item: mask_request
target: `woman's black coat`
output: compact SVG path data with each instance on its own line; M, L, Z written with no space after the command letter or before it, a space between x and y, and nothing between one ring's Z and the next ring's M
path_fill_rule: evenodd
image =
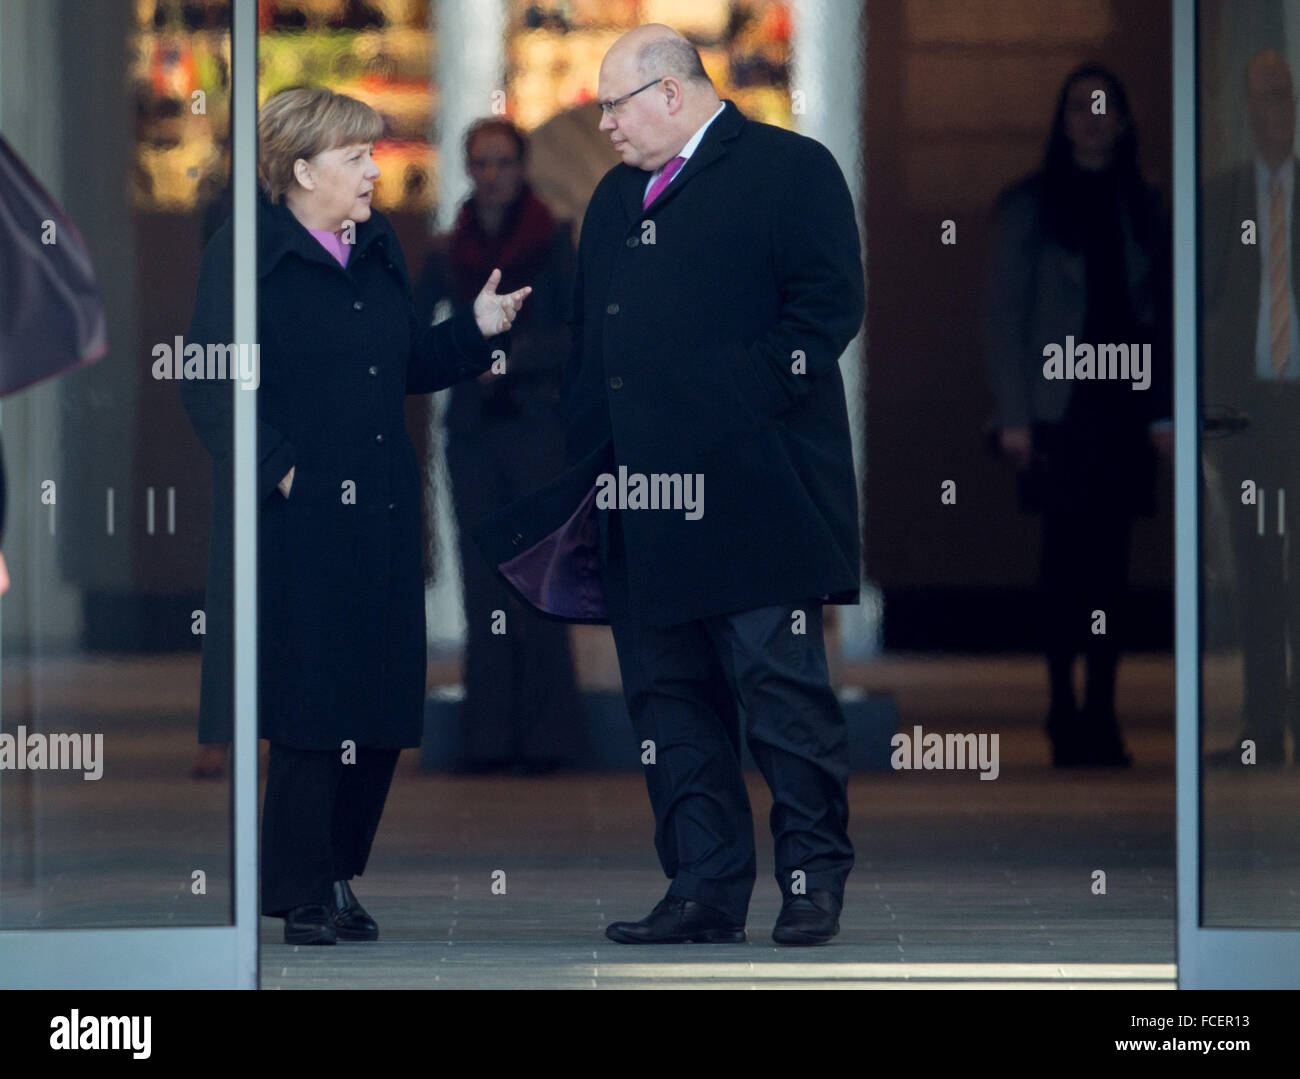
M258 389L258 693L261 736L299 749L336 749L349 738L359 746L398 748L419 744L426 673L426 648L419 479L413 447L404 425L404 395L435 391L485 371L505 336L485 340L468 310L435 327L421 325L414 312L404 259L391 225L378 210L357 226L348 266L340 266L284 206L259 198L257 243L260 382ZM213 510L203 662L200 742L230 738L232 703L231 407L237 388L233 381L183 379L181 393L197 433L213 459ZM232 224L225 223L206 247L187 345L232 342ZM276 487L292 466L296 471L287 500Z

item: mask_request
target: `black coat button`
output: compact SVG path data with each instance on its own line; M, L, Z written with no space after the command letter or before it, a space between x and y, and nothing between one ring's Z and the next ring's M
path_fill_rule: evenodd
M620 376L615 376L609 379L610 388L615 390L623 388L623 381Z
M354 310L359 311L363 309L364 305L363 301L359 299L354 301L353 306Z
M372 377L376 377L378 373L378 367L373 365L368 368L368 374Z
M515 533L511 538L512 545L517 546L521 545L523 541L523 536L519 533Z
M618 314L620 309L619 304L615 303L612 303L606 306L607 314L613 315Z
M388 505L388 511L392 512L395 509L396 503L391 501Z
M375 435L375 442L378 444L382 444L384 441L384 435L382 433Z
M638 246L638 238L635 236L629 236L625 241L627 248L634 248Z

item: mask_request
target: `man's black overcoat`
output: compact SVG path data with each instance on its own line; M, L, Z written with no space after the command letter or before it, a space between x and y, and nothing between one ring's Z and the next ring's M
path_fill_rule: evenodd
M747 119L729 100L679 174L645 212L641 204L649 173L620 163L601 178L584 217L573 306L573 349L566 372L564 402L569 470L549 486L511 505L475 530L488 561L499 567L564 525L610 460L632 473L703 475L703 515L695 521L670 508L621 512L633 615L649 625L670 625L706 616L822 597L834 603L858 602L860 557L857 491L839 356L860 328L865 306L856 215L844 177L829 150L810 138ZM607 622L602 610L564 602L538 603L539 610L574 621ZM572 562L586 596L600 591L590 549L576 553ZM547 572L551 582L571 575Z
M300 749L337 749L346 738L361 746L397 748L419 744L426 673L426 648L419 477L413 448L404 424L403 396L437 390L485 370L505 337L484 339L469 310L435 327L423 326L414 313L404 257L390 223L377 211L356 227L355 244L344 269L287 210L259 198L257 243L260 382L258 389L258 681L261 736ZM181 394L198 436L213 458L213 508L203 660L200 741L230 738L232 644L231 447L233 394L247 392L229 382L184 379ZM187 343L231 342L232 226L227 220L206 247ZM276 486L292 466L296 471L287 500Z

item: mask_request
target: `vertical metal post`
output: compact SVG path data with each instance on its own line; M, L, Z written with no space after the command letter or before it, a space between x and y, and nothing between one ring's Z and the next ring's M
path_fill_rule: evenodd
M257 438L256 393L234 390L233 433L234 488L234 688L233 799L234 809L233 864L238 981L246 988L258 987L257 686L257 509L256 486ZM234 0L232 15L232 78L231 117L234 244L233 329L235 344L251 344L257 340L256 209L257 0Z
M1195 4L1174 2L1172 11L1174 304L1175 528L1175 637L1177 905L1176 944L1180 986L1196 981L1191 943L1199 925L1200 887L1199 586L1200 557L1198 537L1199 422L1197 397L1196 224L1195 216L1197 167L1196 130Z
M509 17L503 0L429 0L436 5L436 45L430 58L433 80L440 88L439 109L430 138L439 146L436 212L429 221L431 230L450 232L462 202L473 190L464 166L460 144L471 122L492 114L494 104L505 100L493 96L504 91L505 42ZM436 565L435 582L426 590L427 642L438 651L463 648L466 628L462 599L458 528L446 462L444 416L451 395L442 392L432 397L428 428L431 487L425 493L434 503Z
M865 257L866 246L861 141L865 121L859 106L865 74L866 23L859 6L823 0L797 0L793 6L790 90L801 92L800 110L793 113L797 130L825 144L840 165L856 207L861 246ZM880 588L863 576L860 607L843 607L839 635L842 656L852 659L862 659L879 652L882 614ZM855 468L860 492L868 465L863 397L866 333L862 331L847 347L839 360L848 408ZM859 534L865 537L865 501L859 497Z

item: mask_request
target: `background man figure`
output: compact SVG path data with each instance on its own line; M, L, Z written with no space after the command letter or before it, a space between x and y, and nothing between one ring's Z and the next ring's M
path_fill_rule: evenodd
M1243 660L1242 728L1228 748L1207 754L1210 765L1241 767L1244 740L1253 741L1258 764L1284 764L1286 726L1300 747L1300 702L1287 669L1287 646L1296 649L1295 621L1300 605L1300 577L1293 563L1291 507L1300 499L1300 467L1295 424L1300 413L1300 335L1294 275L1300 217L1296 217L1295 100L1291 72L1279 53L1267 48L1254 56L1246 72L1248 117L1254 150L1253 159L1205 185L1202 237L1206 250L1202 283L1205 315L1204 398L1207 407L1243 413L1249 423L1236 434L1207 443L1205 455L1231 527L1240 644ZM1256 482L1256 504L1242 504L1242 482ZM1255 222L1255 244L1242 242L1245 221Z

